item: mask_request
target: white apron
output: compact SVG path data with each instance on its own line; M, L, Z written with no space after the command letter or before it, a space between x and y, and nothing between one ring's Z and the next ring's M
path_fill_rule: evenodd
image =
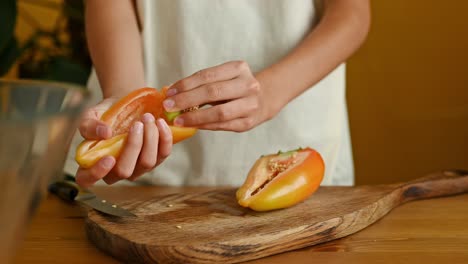
M160 87L174 82L199 70L233 60L245 60L255 73L277 61L293 49L317 23L317 9L313 0L142 0L137 3L143 24L143 36L147 85L153 87ZM242 133L211 131L200 131L193 137L174 146L171 156L152 172L139 178L139 183L173 185L223 185L238 186L242 184L250 168L258 157L263 154L309 146L319 151L325 160L326 172L322 185L350 185L354 184L352 156L345 98L345 64L336 69L319 83L291 102L273 119L247 132ZM66 170L71 173L76 172L77 166L73 159L76 146L82 139L77 132L67 161ZM98 102L102 97L96 76L94 71L89 80L89 87L94 95L94 102Z

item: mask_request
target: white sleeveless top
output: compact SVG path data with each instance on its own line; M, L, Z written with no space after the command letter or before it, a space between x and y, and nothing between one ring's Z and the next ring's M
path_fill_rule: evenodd
M199 70L233 60L244 60L249 64L253 72L257 72L279 60L293 49L317 23L317 9L314 0L198 0L140 0L137 5L143 24L143 36L147 85L153 87L160 87L170 84ZM354 181L352 156L345 98L345 66L344 63L316 85L291 102L273 119L247 132L241 133L199 130L195 136L174 146L171 156L152 172L140 177L139 182L153 184L176 185L225 185L238 186L242 184L251 166L260 155L285 150L308 146L319 151L324 158L326 170L322 185L352 185ZM77 166L73 159L76 146L82 139L78 132L74 139L65 170L71 173L76 172ZM98 102L102 97L94 70L89 81L89 87L94 95L94 102Z

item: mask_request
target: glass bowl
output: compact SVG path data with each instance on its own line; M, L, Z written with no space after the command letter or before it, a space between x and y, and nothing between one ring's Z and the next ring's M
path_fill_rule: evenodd
M9 264L37 207L46 193L48 184L61 175L72 137L76 130L80 116L90 96L84 87L68 84L43 81L23 80L10 80L0 79L0 240L0 262Z

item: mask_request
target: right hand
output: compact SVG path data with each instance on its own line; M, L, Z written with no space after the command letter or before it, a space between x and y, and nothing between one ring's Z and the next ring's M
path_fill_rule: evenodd
M93 166L87 169L80 167L76 174L76 180L77 184L83 187L89 187L102 178L108 185L124 179L133 180L145 173L152 170L160 164L170 155L172 148L172 134L166 122L160 118L157 121L152 114L148 113L143 115L142 120L134 123L129 131L126 143L120 155L117 160L111 156L104 157ZM117 101L117 98L107 98L95 106L85 111L79 127L79 131L84 138L92 140L97 139L107 139L113 136L112 129L99 119L102 115L111 105Z

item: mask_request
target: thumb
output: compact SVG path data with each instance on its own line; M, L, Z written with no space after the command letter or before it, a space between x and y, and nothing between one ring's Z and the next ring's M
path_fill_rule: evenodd
M106 124L100 120L101 115L113 104L114 99L110 98L104 100L93 107L89 108L84 114L79 126L79 131L83 138L92 140L93 139L106 139L111 137L113 133L111 128Z
M111 137L112 135L112 129L107 125L103 122L97 119L93 118L86 118L81 121L79 128L80 133L84 139L106 139Z

